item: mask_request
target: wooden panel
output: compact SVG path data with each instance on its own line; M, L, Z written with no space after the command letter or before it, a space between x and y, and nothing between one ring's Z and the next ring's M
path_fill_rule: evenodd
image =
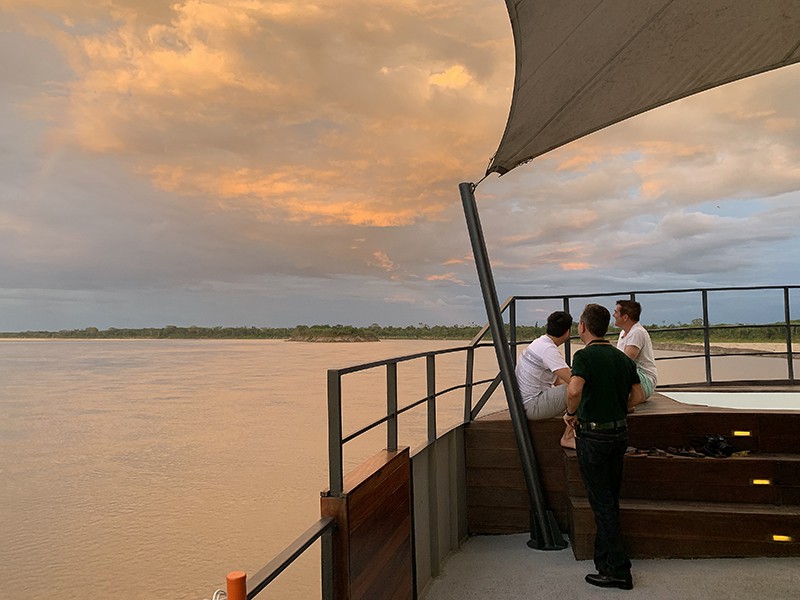
M637 412L629 416L629 444L638 448L701 447L709 435L721 434L737 450L749 450L751 456L722 459L626 455L622 493L623 501L650 500L661 502L667 507L683 503L764 504L769 510L800 505L800 414L737 411L686 406L662 397L636 408ZM465 431L469 531L473 533L529 532L529 504L512 426L507 414L497 413L471 423ZM571 528L569 496L586 498L575 453L558 446L564 423L557 419L529 423L546 502L564 532ZM685 545L687 557L700 552L731 552L713 537L699 542L691 538L691 533L671 538L653 534L652 527L669 528L671 520L701 526L679 510L655 516L649 512L650 538L664 541L664 552L672 556L681 556L681 544ZM769 541L737 540L757 555L790 555L797 552ZM742 529L742 515L733 510L729 521L716 515L722 529ZM644 557L658 549L660 544L636 541ZM586 521L593 529L593 517L590 510L586 514L576 513L575 518ZM773 485L752 485L752 479L770 479ZM750 431L748 437L733 437L734 430ZM593 533L575 533L593 543ZM655 550L644 548L649 543Z
M408 448L394 452L383 451L364 463L345 478L342 498L321 497L321 513L336 518L338 526L333 536L334 552L334 580L335 598L343 600L410 600L413 596L413 574L411 537L410 464Z
M634 558L761 556L787 556L800 554L800 542L773 542L772 534L789 535L795 540L800 540L800 508L784 509L770 506L697 503L662 503L634 501L622 501L621 506L621 524L629 554ZM573 551L577 559L592 558L595 528L593 514L587 500L583 498L571 498L572 525L571 534Z

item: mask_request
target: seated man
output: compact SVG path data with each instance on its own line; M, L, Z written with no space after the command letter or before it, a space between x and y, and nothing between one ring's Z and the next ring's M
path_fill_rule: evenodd
M646 400L652 395L657 383L657 371L652 343L648 332L639 322L641 311L641 305L637 301L621 299L617 301L613 315L615 326L622 328L617 343L617 348L622 351L635 362L645 397L640 402L630 403L629 409Z
M573 318L565 311L556 311L547 318L546 334L533 341L520 355L515 371L527 417L532 420L540 420L563 416L566 406L566 384L572 375L570 369L558 348L569 339Z

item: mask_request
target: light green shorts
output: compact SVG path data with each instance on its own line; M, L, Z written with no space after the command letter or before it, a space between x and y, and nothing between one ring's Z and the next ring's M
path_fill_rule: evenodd
M643 390L645 399L647 399L653 394L655 387L654 381L650 379L650 377L637 367L637 371Z

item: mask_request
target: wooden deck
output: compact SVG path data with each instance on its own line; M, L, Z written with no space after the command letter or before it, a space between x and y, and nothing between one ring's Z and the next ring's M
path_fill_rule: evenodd
M621 508L624 532L632 557L777 556L800 556L800 411L742 410L685 405L658 393L629 416L629 445L647 452L626 456ZM526 532L530 530L529 502L509 414L507 410L477 419L466 430L467 501L470 533L489 534ZM546 501L563 532L569 532L576 559L591 557L594 534L594 520L581 481L575 452L558 446L564 425L560 419L529 422ZM708 435L723 435L736 451L748 454L729 458L694 458L664 454L668 448L701 447ZM797 391L792 386L759 387L758 391ZM745 391L741 386L718 387L715 392Z

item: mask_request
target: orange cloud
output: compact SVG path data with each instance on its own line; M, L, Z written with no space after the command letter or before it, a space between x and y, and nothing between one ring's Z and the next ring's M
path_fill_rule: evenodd
M444 88L461 89L472 83L473 79L469 72L465 69L463 65L455 65L442 72L433 74L429 76L428 81L430 85Z
M372 254L376 262L370 264L378 266L384 269L385 271L390 272L396 271L397 269L396 265L391 261L387 254L381 251L377 251Z
M570 271L587 270L595 267L591 263L579 262L565 262L560 264L561 270Z
M453 283L461 285L465 285L464 281L457 277L455 273L450 272L445 274L437 275L433 275L426 277L426 280L431 281L449 281Z

